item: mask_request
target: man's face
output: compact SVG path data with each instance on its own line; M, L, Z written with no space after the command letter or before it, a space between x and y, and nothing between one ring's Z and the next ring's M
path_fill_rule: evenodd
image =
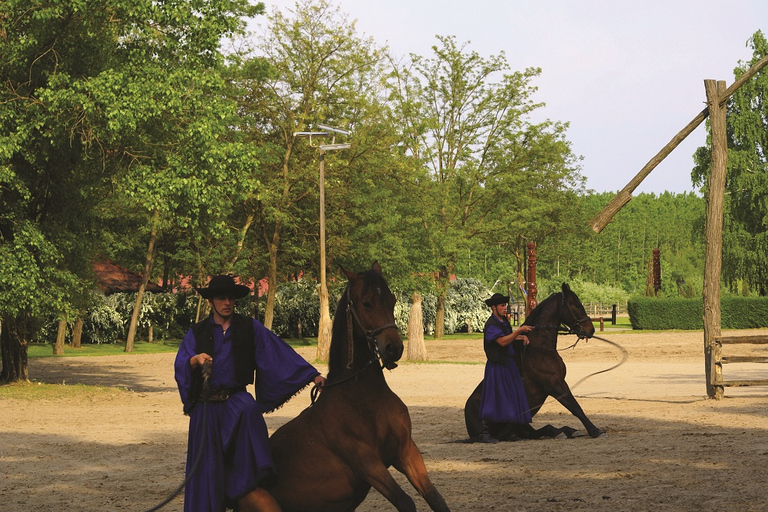
M216 312L223 318L228 318L234 313L235 298L231 296L218 296L211 299L211 301Z
M508 304L504 303L503 304L499 304L495 306L494 307L497 315L501 317L506 316L507 312Z

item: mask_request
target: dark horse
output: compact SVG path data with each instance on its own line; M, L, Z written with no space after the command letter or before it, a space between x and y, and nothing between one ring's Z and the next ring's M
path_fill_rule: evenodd
M387 385L382 366L392 370L403 353L403 343L395 325L394 314L395 298L383 277L378 263L374 263L371 270L357 274L343 269L349 280L334 317L327 382L315 403L276 431L269 440L278 476L277 482L269 490L285 512L330 512L353 511L366 497L371 487L375 488L400 511L416 511L415 503L396 482L387 469L391 466L402 472L434 511L449 511L448 506L429 478L421 453L411 437L411 420L406 406Z
M552 396L581 421L591 438L606 434L588 419L565 381L566 367L557 350L558 332L563 324L568 327L568 333L577 334L579 339L593 337L595 329L576 294L564 282L561 292L553 294L539 304L527 317L524 323L535 327L527 336L530 342L527 346L515 345L515 361L523 379L531 415L535 416L548 396ZM520 438L554 437L562 433L572 438L577 431L569 427L557 428L550 425L535 430L530 424L512 423L495 423L490 426L489 432L493 438L504 440L513 440ZM481 432L480 404L483 385L482 380L465 403L465 423L470 438L476 438Z

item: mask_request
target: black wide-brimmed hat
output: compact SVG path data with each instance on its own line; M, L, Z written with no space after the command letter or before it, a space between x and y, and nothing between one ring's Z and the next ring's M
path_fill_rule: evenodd
M499 304L504 304L509 302L509 296L505 296L499 293L494 293L491 297L485 300L486 306L492 307Z
M203 298L210 299L215 297L230 296L238 299L246 296L250 293L250 289L246 286L236 284L233 277L229 275L216 275L211 278L206 288L200 287L195 289Z

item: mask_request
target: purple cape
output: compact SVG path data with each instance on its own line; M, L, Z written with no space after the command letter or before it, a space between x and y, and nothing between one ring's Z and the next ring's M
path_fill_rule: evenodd
M506 364L495 363L491 361L486 362L481 400L480 418L495 422L505 422L528 423L532 420L522 379L514 361L514 347L510 343L507 347L509 354ZM506 318L500 326L492 322L487 323L484 333L484 340L492 341L513 332Z

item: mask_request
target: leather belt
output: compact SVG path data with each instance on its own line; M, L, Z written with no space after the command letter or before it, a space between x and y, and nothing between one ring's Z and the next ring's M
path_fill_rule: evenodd
M208 402L221 402L225 401L232 395L237 392L245 391L245 388L232 388L212 389L208 398Z

